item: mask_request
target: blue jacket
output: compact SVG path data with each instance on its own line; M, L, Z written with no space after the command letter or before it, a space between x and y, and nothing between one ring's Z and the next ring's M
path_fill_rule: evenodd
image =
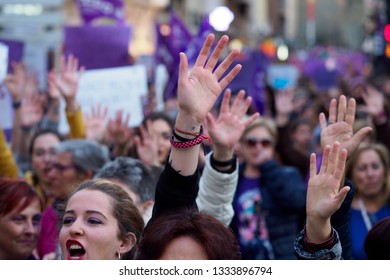
M278 164L276 160L272 160L258 166L261 173L261 186L259 186L261 191L262 201L260 206L262 214L264 215L269 233L269 237L274 253L275 259L296 259L293 244L299 230L299 219L302 213L305 209L306 199L306 188L302 177L297 169L293 167L282 166ZM236 219L240 213L235 213L231 227L238 235L235 225ZM244 163L240 168L240 177L242 177L245 166Z

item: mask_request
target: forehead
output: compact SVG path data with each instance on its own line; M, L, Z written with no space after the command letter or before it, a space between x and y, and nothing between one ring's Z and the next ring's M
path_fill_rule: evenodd
M59 153L55 154L54 158L55 162L65 164L71 164L73 161L73 157L71 153L69 152L65 152L63 153Z
M35 139L34 144L34 148L37 148L46 147L50 148L54 146L60 142L60 141L57 136L51 133L47 133L45 134L40 135Z
M82 213L86 211L91 211L91 210L100 212L106 216L112 214L112 201L110 196L100 191L96 190L89 190L85 189L75 193L69 200L66 207L66 210L73 210L76 212Z
M264 137L271 138L271 135L269 131L265 126L260 125L258 126L257 126L248 131L245 136L248 137Z
M157 131L170 131L171 129L171 128L167 122L165 120L161 119L157 119L152 122L153 128Z
M382 162L380 156L376 151L372 149L367 149L369 150L365 150L360 153L357 159L357 164L362 163L376 161Z

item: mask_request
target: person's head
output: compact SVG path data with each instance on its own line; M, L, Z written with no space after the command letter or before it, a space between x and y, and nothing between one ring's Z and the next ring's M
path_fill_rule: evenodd
M370 260L390 260L390 216L381 220L376 224L369 230L364 243L365 252Z
M151 121L153 131L155 132L158 140L158 148L159 160L161 164L165 164L165 162L168 156L171 146L169 138L172 133L174 125L173 120L166 114L162 112L153 112L144 117L142 124L147 128L147 121Z
M187 209L169 214L163 215L148 224L143 233L140 245L139 255L138 259L156 260L159 259L189 259L197 260L202 259L219 260L229 260L240 259L240 253L238 243L232 231L215 218L205 213Z
M129 194L142 215L147 214L149 209L151 209L154 203L155 187L154 177L150 170L140 161L136 159L125 157L118 157L113 161L106 163L95 176L95 178L104 178L112 181L123 187L125 191Z
M260 117L245 129L240 139L239 146L240 153L244 161L251 165L257 165L261 162L271 159L274 155L274 148L276 144L277 140L277 131L276 126L273 120L266 118Z
M0 179L0 259L27 259L32 256L32 252L36 246L37 241L40 231L40 221L42 209L42 205L36 192L27 182L19 179Z
M346 168L346 177L350 179L356 186L356 197L364 197L369 198L382 197L384 202L387 198L388 199L390 191L389 176L389 153L386 147L382 144L366 143L362 143L348 161Z
M49 173L51 187L50 191L53 197L58 198L63 198L67 196L77 184L85 180L92 178L95 173L99 171L104 164L109 161L109 154L107 148L93 141L87 140L68 140L59 143L55 147L55 155L52 162L51 169Z
M295 146L301 150L304 150L309 151L311 147L313 134L313 130L311 121L307 119L302 118L298 118L292 123L291 128L291 138Z
M133 259L136 257L138 246L142 231L144 227L144 223L139 211L127 193L118 185L110 181L102 179L93 179L81 183L70 195L68 200L60 207L59 222L60 230L59 239L63 257L64 259L77 260Z
M47 184L49 181L48 173L50 172L51 162L54 155L54 148L57 144L63 140L63 138L57 131L45 129L46 130L38 130L33 136L30 142L29 151L31 169L38 180L40 182Z

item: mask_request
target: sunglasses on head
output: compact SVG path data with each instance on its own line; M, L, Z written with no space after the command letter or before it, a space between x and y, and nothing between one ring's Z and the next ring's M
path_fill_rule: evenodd
M258 145L256 144L260 144L265 148L267 148L271 146L272 145L272 141L269 139L261 139L251 138L247 138L242 141L249 147L255 147Z

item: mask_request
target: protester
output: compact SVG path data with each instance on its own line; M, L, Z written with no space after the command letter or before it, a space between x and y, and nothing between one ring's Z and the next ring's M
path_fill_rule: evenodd
M41 202L37 193L26 181L19 179L0 179L0 260L32 260L37 258L33 252L36 246L38 237L40 232L40 224L42 208Z

